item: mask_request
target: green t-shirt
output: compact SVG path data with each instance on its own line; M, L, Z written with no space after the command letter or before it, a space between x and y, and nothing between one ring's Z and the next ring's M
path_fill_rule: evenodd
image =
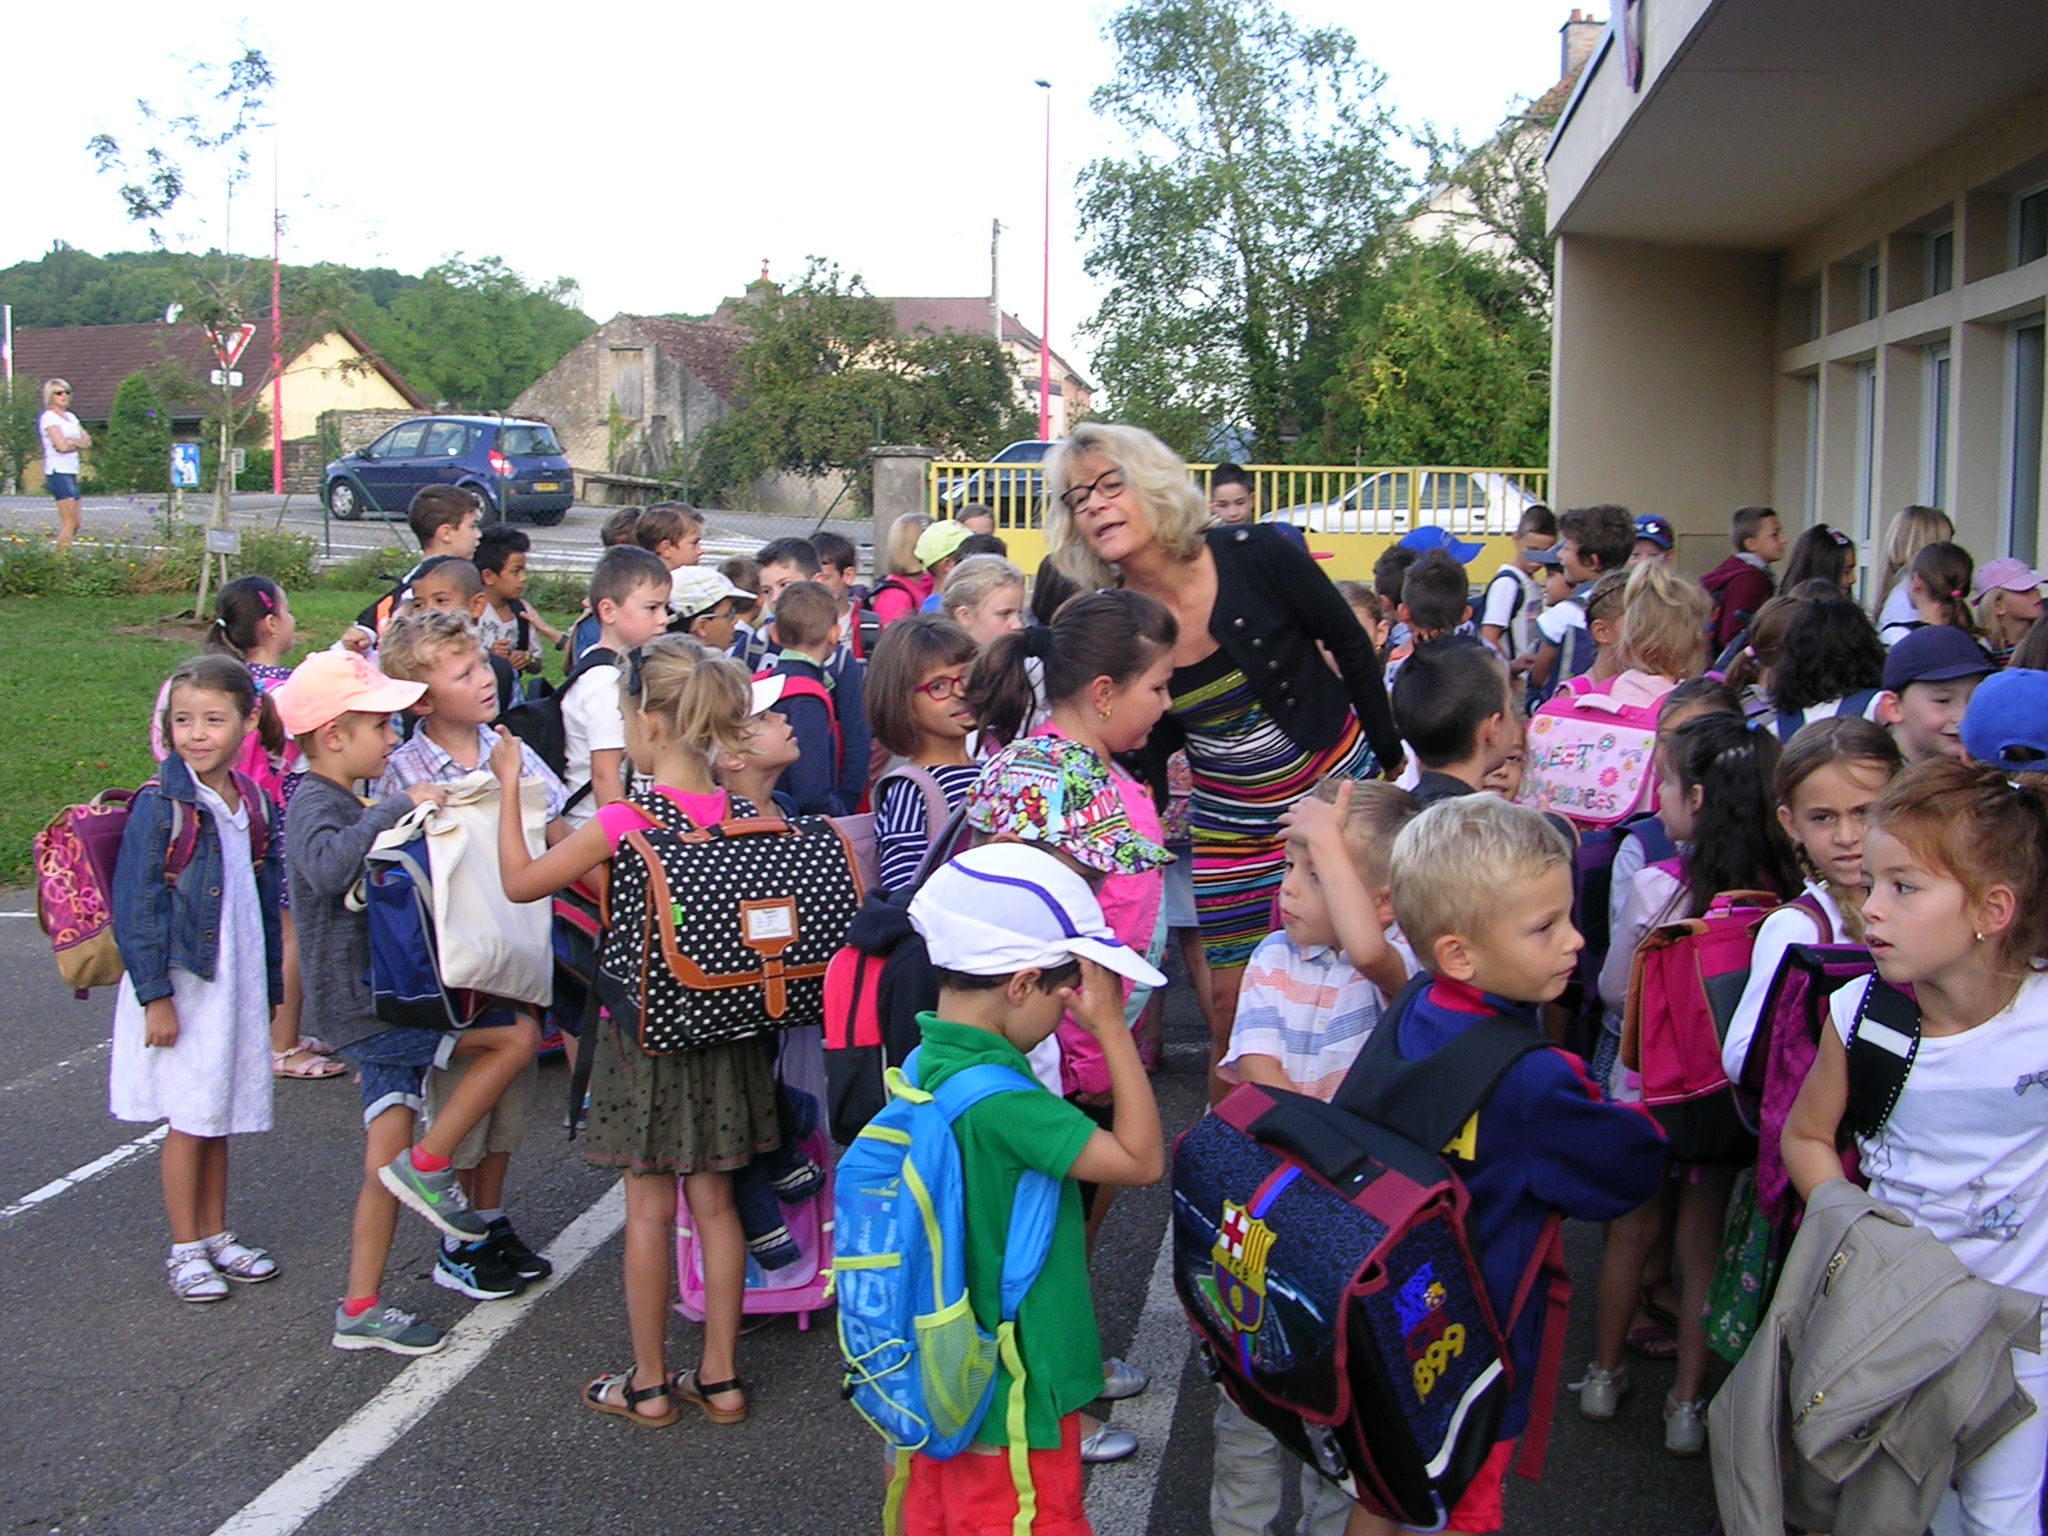
M1000 1277L1016 1183L1027 1167L1062 1181L1054 1233L1045 1266L1018 1310L1017 1343L1025 1368L1027 1441L1032 1449L1058 1448L1060 1419L1101 1395L1103 1366L1087 1271L1084 1225L1078 1187L1066 1174L1096 1128L1088 1116L1035 1083L1030 1089L996 1095L971 1108L954 1124L963 1170L966 1279L976 1320L992 1335L1000 1318ZM929 1090L968 1066L991 1063L1010 1067L1030 1081L1032 1071L1024 1056L1004 1038L987 1031L940 1020L921 1012L920 1083ZM995 1398L975 1438L985 1444L1008 1445L1004 1411L1012 1381L999 1368Z

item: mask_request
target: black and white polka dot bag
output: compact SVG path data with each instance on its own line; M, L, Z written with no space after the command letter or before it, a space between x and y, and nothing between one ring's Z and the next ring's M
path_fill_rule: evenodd
M659 1055L822 1022L824 975L860 903L863 889L852 844L830 817L760 817L751 803L734 796L728 821L700 828L668 796L652 792L630 799L655 825L625 834L612 861L598 980L599 995L616 1023L649 1054Z

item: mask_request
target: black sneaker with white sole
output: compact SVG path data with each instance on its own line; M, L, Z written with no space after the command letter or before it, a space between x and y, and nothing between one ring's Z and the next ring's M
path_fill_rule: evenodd
M471 1243L441 1245L432 1277L436 1285L478 1300L506 1299L519 1295L526 1282L503 1257L494 1243L487 1238Z
M498 1254L521 1280L529 1283L547 1279L553 1274L553 1266L550 1261L530 1248L513 1228L508 1218L500 1217L489 1223L489 1234L484 1241L493 1246Z

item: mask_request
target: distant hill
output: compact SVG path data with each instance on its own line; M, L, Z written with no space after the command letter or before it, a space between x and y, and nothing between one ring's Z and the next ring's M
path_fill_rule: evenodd
M312 276L342 282L350 296L335 318L349 325L426 398L467 409L501 410L596 326L576 305L576 284L566 278L535 287L492 256L469 262L458 255L418 276L384 268L285 265L279 274L287 314L294 312L293 295ZM223 257L160 251L124 252L99 256L58 243L41 258L0 270L0 302L12 304L17 329L156 321L171 303L190 304L196 274Z

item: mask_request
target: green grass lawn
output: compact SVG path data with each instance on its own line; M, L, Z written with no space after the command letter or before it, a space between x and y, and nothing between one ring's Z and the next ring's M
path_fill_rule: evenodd
M148 747L148 717L161 683L180 662L201 649L202 627L180 627L177 598L125 597L0 599L0 801L0 885L18 885L30 879L33 835L64 805L84 800L110 786L134 787L155 768ZM290 594L299 632L300 652L329 645L375 594L357 591L314 589Z

